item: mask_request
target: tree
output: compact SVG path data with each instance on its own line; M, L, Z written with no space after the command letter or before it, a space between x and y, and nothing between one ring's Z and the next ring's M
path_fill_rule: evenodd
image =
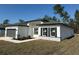
M53 8L55 14L59 14L61 18L63 15L63 13L64 7L59 4L56 4Z
M58 21L56 17L54 16L53 15L53 20L56 21Z
M75 15L76 24L79 25L79 10L76 10Z
M42 20L45 22L50 22L48 21L52 19L52 18L46 15L45 15Z
M54 13L59 15L62 21L62 22L67 23L69 21L69 17L68 12L64 10L64 7L59 4L57 4L52 8L54 9Z
M79 10L76 10L75 13L75 23L76 29L76 33L79 33Z
M19 19L19 23L25 23L25 21L21 19Z
M74 19L70 18L69 20L70 24L71 22L75 22Z
M75 23L74 19L70 18L69 21L69 26L73 27L74 29L75 27Z
M63 22L67 23L68 21L69 23L69 17L68 12L64 11L66 12L63 12Z
M9 24L9 20L7 19L6 18L3 22L3 24Z
M61 22L59 18L57 21L57 22Z

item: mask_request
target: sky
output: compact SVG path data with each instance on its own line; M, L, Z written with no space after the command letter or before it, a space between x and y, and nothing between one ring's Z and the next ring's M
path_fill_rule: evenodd
M44 17L46 15L53 17L55 15L52 7L55 5L53 4L0 4L0 23L4 22L3 21L3 20L8 19L10 20L10 23L14 23L18 22L19 19L22 19L26 21L33 20ZM79 11L79 5L77 4L63 4L62 6L66 7L63 9L68 12L71 18L74 18L74 14L77 8Z

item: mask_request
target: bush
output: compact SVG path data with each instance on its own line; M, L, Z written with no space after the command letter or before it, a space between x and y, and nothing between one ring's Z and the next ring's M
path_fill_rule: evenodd
M31 36L27 36L26 39L32 39L32 37Z
M12 38L15 40L16 40L16 38Z
M32 37L30 36L26 36L28 37L22 37L14 40L23 40L32 39Z

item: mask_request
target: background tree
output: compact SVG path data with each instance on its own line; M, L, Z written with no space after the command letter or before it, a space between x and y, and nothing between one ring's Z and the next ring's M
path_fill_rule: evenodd
M57 18L54 16L52 17L45 15L42 20L45 22L57 22Z
M56 17L54 16L53 15L53 20L56 21L58 21Z
M79 10L76 10L75 13L75 23L76 29L76 33L79 33Z
M19 19L19 23L25 23L25 21L21 19Z
M7 19L6 18L3 22L3 24L9 24L9 20Z
M74 19L70 18L69 20L70 20L68 25L72 27L72 29L73 27L76 32L76 28Z
M79 10L76 10L75 15L75 20L77 25L79 25Z
M69 21L69 16L67 11L64 11L63 14L63 21L64 23L68 23Z
M63 15L63 13L64 7L59 4L55 4L57 5L54 5L53 9L55 14L59 14L61 18Z
M61 22L67 23L69 21L69 17L68 12L64 10L64 7L59 4L56 4L53 8L55 14L58 14L60 16Z
M42 20L45 22L49 22L52 18L46 15L45 15Z

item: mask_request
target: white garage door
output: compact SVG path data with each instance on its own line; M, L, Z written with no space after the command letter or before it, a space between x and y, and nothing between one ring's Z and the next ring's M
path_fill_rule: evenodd
M7 35L8 37L12 37L15 38L16 34L16 29L8 29L7 31Z

